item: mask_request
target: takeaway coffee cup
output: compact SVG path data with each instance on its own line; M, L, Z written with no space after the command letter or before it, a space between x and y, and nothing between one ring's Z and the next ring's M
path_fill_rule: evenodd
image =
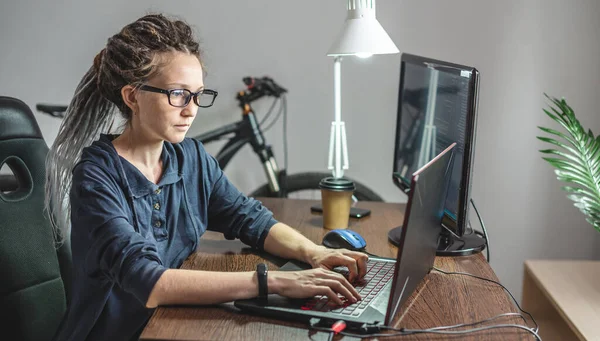
M352 202L352 196L355 189L355 184L350 180L343 178L326 177L321 180L319 184L321 191L321 196L323 211L323 226L328 229L346 229L348 226L350 209Z

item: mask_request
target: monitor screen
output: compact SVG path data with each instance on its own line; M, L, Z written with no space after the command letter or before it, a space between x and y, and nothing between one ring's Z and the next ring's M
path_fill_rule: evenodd
M475 68L404 53L401 58L401 66L395 148L393 166L393 179L395 184L405 191L409 190L412 173L427 163L452 143L456 141L455 159L444 212L443 225L458 237L464 234L467 221L475 137L477 100L479 81L479 73Z

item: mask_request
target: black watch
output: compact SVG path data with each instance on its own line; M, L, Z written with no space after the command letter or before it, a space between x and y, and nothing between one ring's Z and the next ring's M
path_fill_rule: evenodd
M257 274L258 280L259 296L258 294L259 299L266 300L268 296L268 289L267 278L268 268L266 264L265 263L261 263L257 265Z

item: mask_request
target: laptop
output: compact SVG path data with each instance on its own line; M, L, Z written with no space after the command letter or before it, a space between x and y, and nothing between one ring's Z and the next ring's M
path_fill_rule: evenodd
M441 221L452 168L454 143L414 173L413 172L398 251L395 259L370 256L367 266L367 273L362 281L354 285L363 299L353 304L346 303L341 307L329 301L327 296L318 296L307 299L293 299L274 294L269 295L267 300L253 299L235 300L234 305L244 312L262 315L284 320L309 321L313 318L317 318L324 322L345 321L348 327L359 327L365 324L380 324L389 325L398 311L433 267L439 237L442 229ZM279 271L293 271L311 268L308 264L296 261L288 261ZM381 239L387 239L387 232L381 235ZM348 269L344 268L333 269L342 272Z

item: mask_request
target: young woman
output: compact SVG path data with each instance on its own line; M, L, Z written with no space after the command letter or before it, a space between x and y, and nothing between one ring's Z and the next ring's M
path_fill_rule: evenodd
M110 39L78 86L47 160L48 181L46 191L47 200L59 241L70 238L73 262L73 278L69 308L54 339L59 340L125 340L137 338L155 307L168 304L212 304L257 296L260 291L256 272L213 272L178 269L182 263L197 247L199 239L207 229L221 232L229 239L238 238L247 244L281 257L305 261L313 266L311 270L292 272L269 272L267 279L268 292L298 298L323 294L340 303L338 294L353 302L361 298L346 278L328 269L341 265L348 266L351 280L365 274L367 256L361 253L327 249L310 241L290 227L273 219L272 213L259 202L240 193L228 180L213 157L206 152L201 143L185 136L199 108L211 106L217 95L216 91L205 88L203 67L199 47L188 24L159 15L147 15L128 25ZM108 135L116 112L125 119L124 130L118 135Z

